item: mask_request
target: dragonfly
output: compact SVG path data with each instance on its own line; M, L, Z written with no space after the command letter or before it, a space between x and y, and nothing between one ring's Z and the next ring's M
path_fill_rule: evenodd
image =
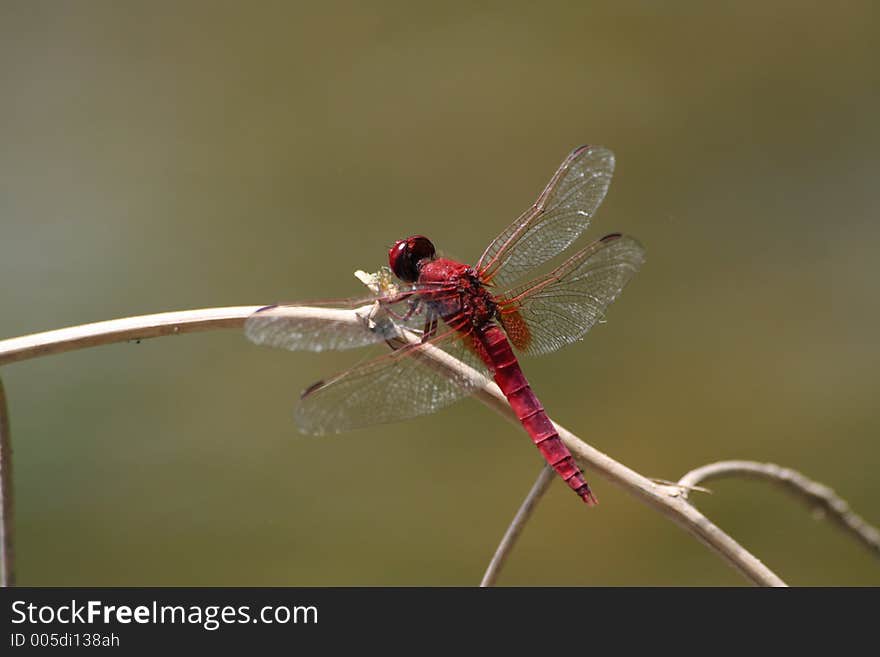
M439 255L429 238L418 234L396 241L388 252L388 267L399 282L373 282L371 294L359 298L302 304L273 304L257 311L245 321L245 336L256 344L291 350L346 349L384 343L396 348L309 387L303 392L294 416L301 432L309 434L337 433L365 426L391 422L435 412L472 393L481 385L479 378L429 366L428 351L438 349L496 382L525 430L547 463L586 504L595 506L597 499L522 371L517 354L543 355L582 339L593 326L604 321L606 310L644 263L644 249L636 239L614 232L588 244L545 274L528 276L567 250L589 226L608 189L615 164L613 153L602 146L582 146L570 152L534 204L489 243L474 267ZM334 314L313 318L292 311L303 304L344 310L369 308L362 323L334 319ZM417 337L407 342L396 338L406 332Z

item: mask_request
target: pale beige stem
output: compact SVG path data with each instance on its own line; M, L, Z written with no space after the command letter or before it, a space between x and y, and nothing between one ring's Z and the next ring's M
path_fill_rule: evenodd
M494 585L507 558L538 503L544 495L555 478L555 471L545 464L532 487L506 531L493 556L480 584L481 587L489 587Z
M246 318L262 306L242 306L236 307L202 309L152 314L99 322L27 335L0 341L0 365L40 356L49 355L92 346L223 328L241 328Z
M657 484L585 443L565 428L556 424L559 435L579 463L653 507L697 538L754 584L772 586L785 586L784 582L760 561L704 516L681 495L681 487ZM91 346L217 328L241 328L245 319L260 306L204 309L135 317L96 323L0 341L0 365L35 357ZM517 420L498 386L467 366L440 350L428 348L422 352L438 367L456 372L456 376L478 376L481 388L476 395L486 404L507 418ZM327 316L327 309L299 307L290 311L304 317L320 318ZM356 311L337 311L332 320L339 323L341 316L352 323L363 324L363 316ZM417 336L407 335L406 340L418 340Z
M848 503L829 487L810 479L798 471L773 464L739 460L730 460L712 463L693 470L684 475L678 483L682 488L682 495L686 497L691 489L704 481L727 477L742 477L760 479L776 484L800 499L813 509L820 512L877 556L880 556L880 531L868 523L851 509Z
M12 477L12 449L10 423L7 404L2 380L0 380L0 586L5 587L14 586L14 556L13 547L14 525L13 484Z

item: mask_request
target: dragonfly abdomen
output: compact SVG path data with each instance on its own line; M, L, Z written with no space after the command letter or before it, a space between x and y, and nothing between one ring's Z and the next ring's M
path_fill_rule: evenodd
M568 485L588 504L595 505L597 501L570 452L561 440L555 428L525 377L506 337L499 326L492 324L481 331L481 341L486 353L487 364L494 373L494 379L506 397L517 417L547 462Z

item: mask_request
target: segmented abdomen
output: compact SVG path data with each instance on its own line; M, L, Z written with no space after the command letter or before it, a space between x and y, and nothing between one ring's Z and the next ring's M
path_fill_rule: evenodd
M572 489L588 504L595 505L597 501L570 452L563 443L540 402L531 389L523 373L508 341L502 329L496 325L491 324L478 331L479 340L485 351L481 356L493 372L495 381L505 395L517 417L547 462Z

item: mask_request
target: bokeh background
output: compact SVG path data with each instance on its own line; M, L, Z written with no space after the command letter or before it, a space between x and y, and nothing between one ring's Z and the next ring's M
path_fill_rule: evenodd
M585 342L523 365L552 416L596 446L648 476L672 480L709 460L745 458L793 466L833 487L870 521L880 523L878 223L880 32L873 3L444 3L185 3L43 2L1 0L0 19L0 337L119 317L169 310L360 294L353 270L377 268L393 239L420 231L452 255L469 261L534 198L570 149L583 142L604 144L617 154L616 178L587 238L624 230L647 247L648 264ZM26 585L474 585L541 464L524 433L473 401L409 422L318 439L298 435L290 413L301 388L358 360L359 353L302 354L260 349L233 330L96 348L4 366L15 444L18 581ZM683 531L594 474L600 508L589 512L557 481L528 527L501 580L510 585L740 585L743 579ZM789 498L760 482L724 481L696 500L704 511L793 585L879 585L880 567L872 555Z

